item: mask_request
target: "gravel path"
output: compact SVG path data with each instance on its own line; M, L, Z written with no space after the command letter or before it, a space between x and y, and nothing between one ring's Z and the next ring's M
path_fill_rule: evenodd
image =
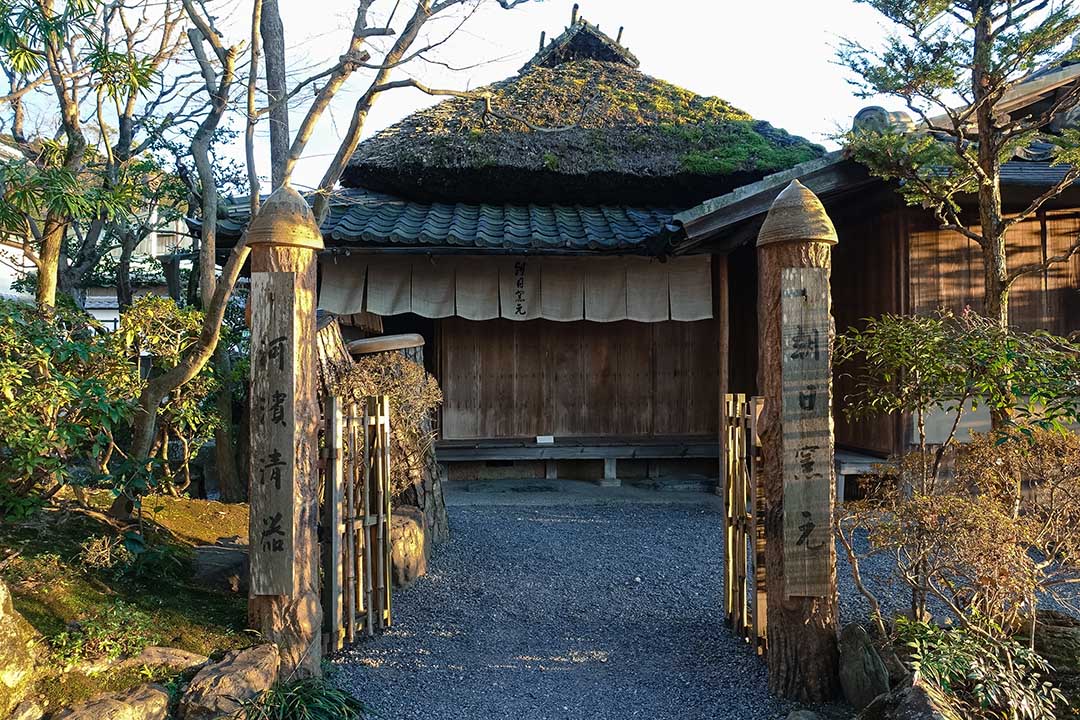
M373 706L387 720L527 720L644 718L649 720L750 719L784 718L794 706L768 696L765 665L725 629L722 618L722 518L718 497L701 494L641 492L631 489L600 489L580 482L550 488L505 482L466 487L447 497L454 536L433 558L427 576L394 596L395 627L338 657L336 682ZM890 578L888 558L880 556L862 561L864 579L890 612L906 608L909 593ZM855 588L843 551L837 547L841 622L865 622L870 608ZM818 708L830 717L850 717L842 707Z
M342 670L335 678L390 720L424 719L517 720L634 718L691 720L717 718L766 720L785 717L790 706L767 695L765 665L722 624L722 516L713 506L620 504L569 506L482 505L450 507L453 539L435 555L428 574L409 589L395 593L395 626L384 635L362 643L336 660Z

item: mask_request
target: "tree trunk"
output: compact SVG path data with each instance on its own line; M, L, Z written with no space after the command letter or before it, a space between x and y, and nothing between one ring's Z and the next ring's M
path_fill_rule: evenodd
M46 221L42 238L42 243L37 270L38 274L36 293L36 301L39 307L46 308L55 307L57 292L62 247L67 227L66 223L58 218L50 216Z
M237 457L233 423L233 394L232 367L227 345L219 342L215 355L215 369L220 385L217 396L216 407L221 422L215 433L215 460L219 481L220 496L223 502L243 502L246 498L246 481L242 482L237 469Z
M122 312L131 306L133 302L133 292L130 271L134 245L131 238L125 237L122 241L121 253L116 270L116 294L119 310Z
M1009 287L1007 281L1006 253L1005 238L1001 236L987 242L989 246L983 252L984 274L984 295L983 314L998 323L1003 328L1008 327L1009 303Z
M838 609L836 570L836 552L831 517L825 545L831 574L828 584L831 590L823 597L787 597L785 586L785 518L784 467L781 410L783 395L781 293L783 268L831 268L831 249L827 243L801 240L796 236L789 241L758 244L759 287L758 291L759 343L758 387L765 400L760 422L766 511L765 515L767 599L767 656L770 690L775 694L802 702L822 702L836 698L839 688L838 667L839 657L837 637ZM835 484L826 479L831 493L835 494ZM832 389L830 381L828 393L831 408ZM835 332L830 327L829 344Z
M278 0L263 0L260 22L260 35L263 43L268 101L270 108L269 118L270 128L270 149L272 190L280 187L284 180L291 142L289 130L288 104L284 99L287 93L284 28L280 17Z
M978 164L984 176L979 185L978 195L985 279L983 310L985 315L995 320L1004 328L1008 323L1008 288L1005 280L1007 259L1003 223L999 159L1001 138L997 128L994 107L997 97L988 97L989 89L993 86L990 70L993 64L993 22L994 0L978 0L974 10L975 28L973 44L972 81L978 139Z

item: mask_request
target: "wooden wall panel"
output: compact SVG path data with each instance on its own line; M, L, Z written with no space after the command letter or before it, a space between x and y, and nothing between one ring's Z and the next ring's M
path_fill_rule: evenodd
M543 353L540 334L537 328L523 326L515 322L514 333L513 374L512 372L514 413L508 426L511 434L515 436L537 435L537 429L543 425L544 419L547 415L543 390L543 374L542 367Z
M839 244L833 248L832 294L833 298L833 316L838 334L862 325L865 318L904 311L906 296L903 279L905 271L905 238L911 233L917 236L919 227L909 228L907 212L886 195L867 199L856 207L830 211L837 229ZM895 418L883 417L850 421L843 411L845 397L856 389L849 375L855 368L837 366L834 376L834 416L836 441L838 445L881 454L890 454L897 446L902 428ZM938 278L921 278L927 284L923 292L936 293ZM933 252L932 244L918 247L920 253Z
M616 344L615 324L611 323L597 323L589 329L582 350L585 361L585 426L579 430L578 434L612 435L620 433L622 425L617 388L619 349ZM637 358L627 358L627 362L637 361ZM558 393L557 387L550 390Z
M690 409L688 403L690 394L687 386L691 362L685 342L685 329L682 323L663 323L653 325L654 343L660 350L657 354L653 375L653 390L655 395L654 412L654 433L659 434L688 434Z
M469 326L464 325L454 328L456 342L440 346L440 381L444 387L450 386L455 388L453 402L444 402L441 411L441 424L454 428L465 437L474 437L480 430L480 401L479 366L477 352L481 324L475 323Z
M585 334L585 323L562 323L536 323L544 328L545 345L552 352L554 373L545 387L545 393L554 409L554 422L544 423L551 426L541 432L559 435L572 435L585 425L586 378L584 353L582 348Z
M652 334L638 323L614 323L615 334L613 340L616 355L619 361L616 369L615 392L619 402L617 411L620 418L620 424L629 435L651 435L653 431L653 420L654 402L652 384L655 350Z
M897 199L886 194L827 208L837 227L839 242L833 253L833 309L839 333L867 318L887 312L931 314L943 307L959 312L968 306L980 311L983 297L983 273L980 247L957 233L940 229L930 213L902 206ZM1025 330L1044 329L1063 336L1080 330L1080 255L1046 272L1019 278L1010 295L1010 323ZM1010 267L1038 261L1065 251L1080 233L1080 214L1073 212L1050 212L1044 217L1033 218L1014 227L1009 233ZM849 423L841 410L843 397L853 390L853 384L840 367L835 380L837 441L840 445L887 454L898 450L909 432L901 421L889 418L867 419Z
M719 368L717 361L718 329L716 321L652 323L560 323L540 320L525 322L498 320L479 322L450 318L440 321L440 380L444 394L442 436L446 439L531 438L544 433L565 437L615 436L636 437L717 433Z
M980 311L983 297L983 267L980 247L955 232L937 229L931 219L912 209L909 213L917 225L911 232L910 279L911 311L920 314L932 313L943 306L957 312L968 306ZM1080 258L1074 257L1068 262L1056 265L1046 272L1023 276L1016 281L1010 294L1010 324L1025 330L1045 329L1056 334L1068 335L1080 328L1080 280ZM1013 268L1059 254L1074 242L1080 227L1076 213L1067 212L1032 218L1013 227L1008 234L1009 266Z

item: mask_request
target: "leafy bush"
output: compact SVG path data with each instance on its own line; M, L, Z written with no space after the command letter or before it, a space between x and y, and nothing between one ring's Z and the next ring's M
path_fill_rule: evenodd
M1046 678L1052 669L1040 655L1016 642L958 628L947 630L930 624L899 618L897 626L898 640L909 650L909 663L922 678L945 693L959 705L965 718L993 720L1055 720L1055 707L1065 698Z
M123 601L118 600L94 616L80 622L71 624L68 629L51 638L52 653L55 660L65 664L77 663L86 660L103 658L112 659L136 654L149 645L159 641L154 629L156 625L152 616Z
M128 458L123 448L144 382L144 369L151 375L173 368L201 330L202 316L197 310L179 308L171 299L149 296L137 300L123 315L118 332L108 333L92 318L77 309L60 307L46 312L25 304L0 299L0 428L0 517L25 517L66 484L99 486L138 496L158 486L178 495L190 484L189 461L212 435L219 419L209 399L219 386L210 368L164 400L159 415L154 456L149 463Z
M117 354L111 338L87 316L60 307L47 313L25 304L0 299L0 428L0 484L5 485L5 514L25 511L15 500L39 493L50 495L69 479L74 465L82 461L100 465L114 444L114 433L127 425L134 408L132 389L137 381L136 369Z
M280 683L257 697L242 703L244 720L362 720L372 715L362 702L345 691L330 686L323 679L309 678Z
M969 311L957 316L944 312L933 317L881 316L838 338L837 357L856 379L856 391L845 399L847 412L857 417L879 413L911 415L916 427L915 444L895 459L896 472L869 493L865 501L847 504L838 511L836 532L848 556L858 587L874 608L880 632L884 632L879 603L862 582L853 538L857 532L868 532L871 553L886 553L894 562L895 575L912 590L912 618L924 618L929 596L946 604L963 624L975 623L990 633L995 626L1011 630L1036 594L1056 582L1055 567L1075 567L1080 528L1075 522L1077 507L1058 513L1023 512L1020 471L994 474L1000 454L1020 453L1030 468L1048 468L1058 462L1048 438L1077 418L1080 399L1080 347L1046 334L1007 331ZM986 406L999 421L991 437L959 453L959 477L950 472L958 451L957 431L968 409ZM942 442L931 444L926 427L929 413L944 411L952 426ZM1058 529L1050 545L1046 528Z
M434 434L431 429L431 415L442 401L442 393L437 381L418 364L397 353L383 353L362 358L335 380L335 391L347 402L363 403L366 397L386 394L389 398L392 432L391 455L391 480L393 496L398 499L420 480L426 458L434 441Z
M190 461L210 438L220 421L210 400L220 385L208 365L197 376L166 398L159 409L157 421L157 436L155 448L164 488L174 494L184 491L191 482ZM203 320L203 313L193 308L180 308L172 299L148 294L136 300L123 315L116 335L132 363L139 364L145 356L150 362L149 374L156 375L175 367L180 361L185 351L197 341ZM173 441L179 446L179 457L171 450ZM135 487L136 495L147 488Z
M963 491L997 507L997 511L1008 516L1003 542L1012 541L1028 563L1031 580L1041 595L1053 597L1066 606L1068 601L1058 590L1080 583L1080 434L1031 428L1024 441L1002 442L994 433L975 433L971 442L964 445L957 452L955 476ZM1015 626L1019 613L1014 600L1014 614L1002 624Z

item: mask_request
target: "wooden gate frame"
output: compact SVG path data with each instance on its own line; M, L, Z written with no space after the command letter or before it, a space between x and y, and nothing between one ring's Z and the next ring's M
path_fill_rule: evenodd
M765 500L761 480L761 444L758 427L765 400L761 396L748 397L744 394L725 394L722 433L724 460L723 488L725 553L724 564L724 582L725 616L734 633L754 645L757 653L763 655L766 650L767 615L766 608L764 512Z
M390 413L388 396L368 397L365 402L346 405L340 397L329 397L324 406L325 440L321 524L323 573L321 592L323 608L323 633L325 648L332 653L357 640L358 630L370 636L377 630L391 626L391 556Z

